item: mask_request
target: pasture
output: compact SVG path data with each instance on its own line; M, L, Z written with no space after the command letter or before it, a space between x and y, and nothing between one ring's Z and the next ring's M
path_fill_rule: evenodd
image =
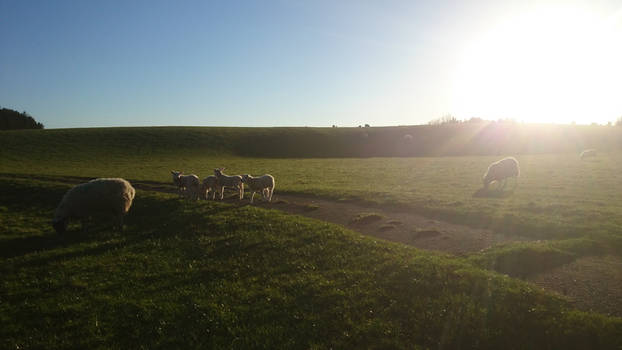
M614 148L582 162L578 152L517 155L522 173L513 192L481 192L483 171L500 155L426 157L314 158L304 154L287 158L248 156L263 146L244 141L275 130L224 128L121 128L0 132L1 231L3 267L1 337L7 347L153 347L180 344L217 347L381 347L497 348L501 346L575 348L621 346L622 321L618 318L572 310L568 302L537 287L493 272L524 278L586 256L618 255L622 246L622 178L622 152ZM48 225L55 207L70 181L93 177L119 177L156 186L171 186L170 169L206 177L217 167L227 167L226 173L274 174L276 181L275 200L280 193L299 194L417 213L434 219L528 237L528 241L506 244L458 258L364 237L341 227L267 209L212 202L188 202L168 194L139 190L123 234L102 226L91 232L72 231L67 237L57 237ZM276 131L310 140L319 131L302 129ZM334 152L345 154L349 143ZM266 140L267 149L277 147ZM346 135L348 130L330 131Z

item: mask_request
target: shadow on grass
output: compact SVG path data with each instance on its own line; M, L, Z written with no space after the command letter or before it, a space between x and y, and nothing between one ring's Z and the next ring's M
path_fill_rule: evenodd
M37 252L59 248L68 245L68 244L81 243L89 239L82 237L81 239L73 240L75 239L68 240L67 238L53 234L55 235L36 236L17 238L5 241L3 243L0 247L0 257L5 258L11 258L32 253Z
M514 194L514 190L504 191L501 189L493 189L495 190L487 189L482 187L475 192L473 193L472 197L481 198L506 198Z

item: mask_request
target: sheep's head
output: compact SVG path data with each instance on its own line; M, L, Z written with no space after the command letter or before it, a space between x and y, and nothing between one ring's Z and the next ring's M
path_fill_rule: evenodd
M56 220L52 222L52 225L55 230L58 234L61 234L65 232L67 228L67 220L65 219L61 219L63 220Z
M242 179L243 184L244 183L247 183L250 176L249 174L243 174L245 175L241 175Z
M492 177L488 174L490 173L486 173L482 179L483 184L484 188L488 188L489 184L493 181Z
M182 174L182 172L175 171L171 171L172 177L174 184L175 184L179 186L181 184L180 182L180 178Z
M223 175L222 171L226 169L224 168L215 168L214 170L214 174L218 177L222 176Z

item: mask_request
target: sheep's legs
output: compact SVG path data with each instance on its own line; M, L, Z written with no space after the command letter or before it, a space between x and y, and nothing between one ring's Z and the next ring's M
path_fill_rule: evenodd
M242 200L244 195L244 186L242 183L239 188L239 199Z
M251 196L250 203L252 204L253 203L253 199L255 194L255 191L250 192L252 193Z
M513 188L514 191L517 187L518 183L518 177L514 177L515 181L513 182L515 182Z
M118 218L118 228L120 232L123 232L123 224L124 218L123 220L123 215L120 215Z

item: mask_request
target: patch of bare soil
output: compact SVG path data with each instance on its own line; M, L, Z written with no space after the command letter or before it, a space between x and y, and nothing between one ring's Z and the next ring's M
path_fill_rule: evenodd
M254 205L282 210L289 213L305 216L338 224L367 235L391 241L407 244L422 249L440 251L456 255L462 255L484 249L499 243L528 240L528 238L515 235L501 234L485 229L480 229L427 218L411 211L380 207L358 202L322 199L290 194L279 194L274 196L272 204L256 200Z
M545 289L554 291L568 298L573 305L580 310L593 311L608 315L622 317L622 257L610 255L606 256L590 256L580 258L568 264L557 267L530 277L528 280Z

